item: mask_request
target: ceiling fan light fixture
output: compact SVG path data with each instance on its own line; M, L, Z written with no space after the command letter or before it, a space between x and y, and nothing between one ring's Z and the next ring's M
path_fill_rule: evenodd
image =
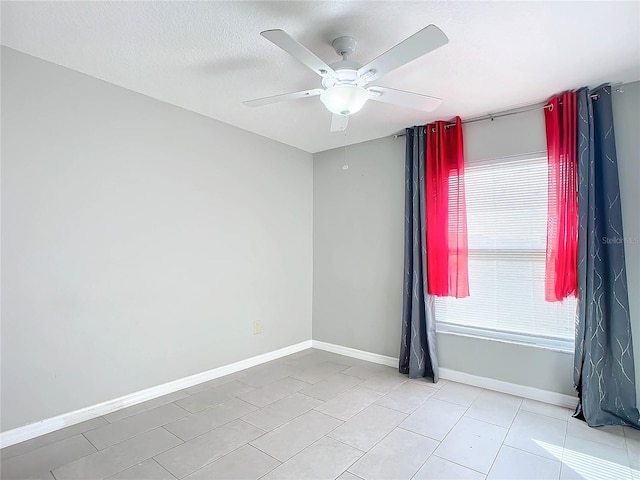
M329 88L320 95L320 99L327 109L334 114L343 115L350 115L359 111L364 105L369 96L368 91L361 87L356 85L346 84L341 84Z

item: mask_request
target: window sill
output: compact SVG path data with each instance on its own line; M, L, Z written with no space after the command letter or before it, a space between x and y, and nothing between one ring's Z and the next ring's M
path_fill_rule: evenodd
M442 334L475 338L490 341L513 344L536 348L553 351L570 354L574 354L574 341L530 336L519 334L495 331L491 330L438 322L436 326L436 333Z

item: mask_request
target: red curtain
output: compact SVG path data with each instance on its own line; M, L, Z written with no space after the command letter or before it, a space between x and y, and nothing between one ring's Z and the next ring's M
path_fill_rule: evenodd
M455 125L440 121L427 125L426 168L425 186L426 206L426 246L428 293L437 296L451 296L460 298L469 296L467 229L464 182L464 159L462 126L460 117L456 117Z
M551 99L545 109L545 117L548 153L548 211L545 282L545 301L560 301L569 296L575 296L577 292L578 204L577 197L577 122L576 108L577 96L575 92L568 92Z

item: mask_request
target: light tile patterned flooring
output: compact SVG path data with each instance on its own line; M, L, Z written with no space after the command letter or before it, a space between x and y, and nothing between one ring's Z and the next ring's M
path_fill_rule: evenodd
M640 480L640 431L624 427L589 428L582 422L571 418L567 409L444 380L436 384L423 380L409 380L394 369L312 349L217 379L30 440L1 450L1 475L2 480L33 479L60 480L119 479L153 480L266 479L340 479L344 480L407 479L421 480L436 479L549 479Z

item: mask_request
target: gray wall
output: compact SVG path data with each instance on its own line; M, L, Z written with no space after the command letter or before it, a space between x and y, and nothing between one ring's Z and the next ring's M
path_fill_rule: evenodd
M346 159L349 169L344 171L345 149L337 149L314 154L314 238L313 339L396 357L399 350L403 268L404 140L384 138L347 147Z
M343 170L344 149L336 149L314 155L314 270L313 339L395 357L399 355L400 318L402 305L404 178L404 139L390 137L347 147L348 170ZM572 354L521 345L439 333L438 342L441 367L566 394L572 394ZM543 110L486 121L466 124L464 130L467 161L546 151ZM623 95L614 96L616 110L616 139L618 143L624 205L638 205L638 140L640 101L637 83L626 87ZM628 247L629 279L637 358L640 352L639 297L638 249L637 245ZM631 219L631 207L625 210L625 234L637 237L640 230L637 213ZM637 373L640 385L640 360Z
M2 48L2 291L1 358L3 431L306 340L311 339L312 247L312 158L310 154L9 49ZM262 335L253 335L253 319L262 320Z
M625 246L628 285L635 360L637 400L640 406L640 215L638 211L640 203L640 82L634 82L623 86L623 94L613 94L614 119L623 215L623 224L624 234L628 241Z

